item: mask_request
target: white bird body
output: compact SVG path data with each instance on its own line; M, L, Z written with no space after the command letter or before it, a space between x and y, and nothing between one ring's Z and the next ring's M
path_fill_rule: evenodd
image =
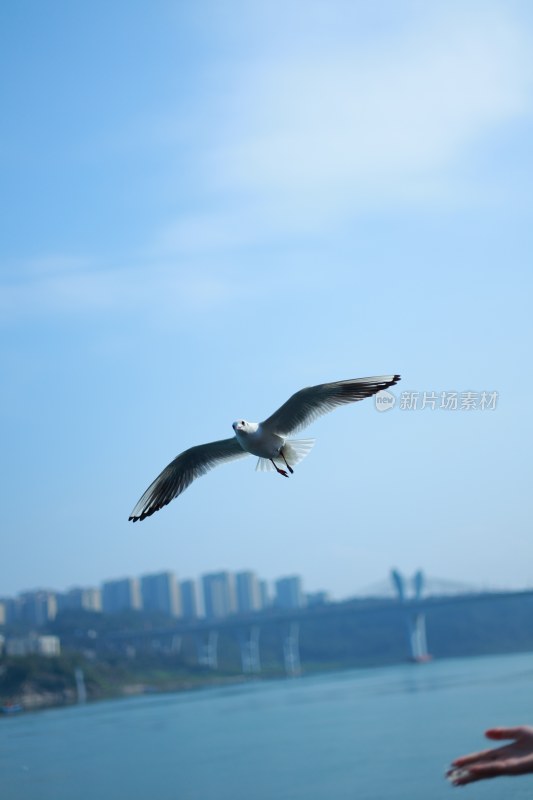
M260 458L269 459L279 456L281 450L286 442L284 438L273 432L260 423L249 422L241 420L232 424L238 442L245 451Z
M240 420L233 423L234 437L192 447L182 452L164 469L143 494L128 518L132 521L142 520L154 513L180 494L196 479L218 464L252 454L258 457L257 469L261 471L275 470L284 477L289 477L284 465L292 475L294 466L308 454L315 441L311 439L296 440L287 438L292 434L304 428L315 419L339 406L369 397L396 384L401 379L397 374L384 376L353 379L307 387L295 393L267 419L259 423Z

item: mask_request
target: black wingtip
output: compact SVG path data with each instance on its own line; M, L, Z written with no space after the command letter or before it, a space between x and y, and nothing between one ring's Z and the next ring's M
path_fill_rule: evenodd
M128 521L136 522L137 521L142 521L150 516L169 502L170 501L166 501L166 503L154 507L147 510L143 510L139 515L133 515L133 514L129 516Z

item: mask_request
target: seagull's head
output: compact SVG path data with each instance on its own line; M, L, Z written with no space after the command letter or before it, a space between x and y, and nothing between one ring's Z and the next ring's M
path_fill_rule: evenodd
M232 424L233 430L237 433L246 433L250 432L250 424L245 420L237 420Z

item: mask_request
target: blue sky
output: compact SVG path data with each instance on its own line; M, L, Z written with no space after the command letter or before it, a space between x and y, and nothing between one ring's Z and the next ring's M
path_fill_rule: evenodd
M0 214L0 329L3 515L0 596L39 586L60 589L167 568L184 578L214 570L251 568L267 579L301 573L307 588L346 597L384 577L392 566L482 586L532 586L530 370L533 159L533 14L527 2L265 2L41 3L30 1L2 5L1 22ZM395 409L378 414L372 400L340 409L307 429L318 443L290 480L255 472L252 458L221 467L192 485L184 495L143 523L128 524L127 515L148 484L177 453L191 445L229 436L234 418L263 419L297 389L321 381L401 372ZM496 410L400 409L401 392L433 392L498 391Z

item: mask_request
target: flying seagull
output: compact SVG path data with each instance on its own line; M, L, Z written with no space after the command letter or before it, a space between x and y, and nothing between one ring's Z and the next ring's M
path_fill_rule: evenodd
M252 454L258 457L257 470L274 470L285 478L294 472L293 467L308 454L314 443L313 439L295 440L287 438L309 425L313 420L341 405L361 400L371 396L396 384L400 379L399 374L346 380L316 385L302 389L291 396L282 406L263 422L257 423L240 419L232 424L235 435L230 438L195 446L183 451L168 465L145 491L131 513L129 520L133 522L147 518L182 493L195 479L203 475L218 464Z

